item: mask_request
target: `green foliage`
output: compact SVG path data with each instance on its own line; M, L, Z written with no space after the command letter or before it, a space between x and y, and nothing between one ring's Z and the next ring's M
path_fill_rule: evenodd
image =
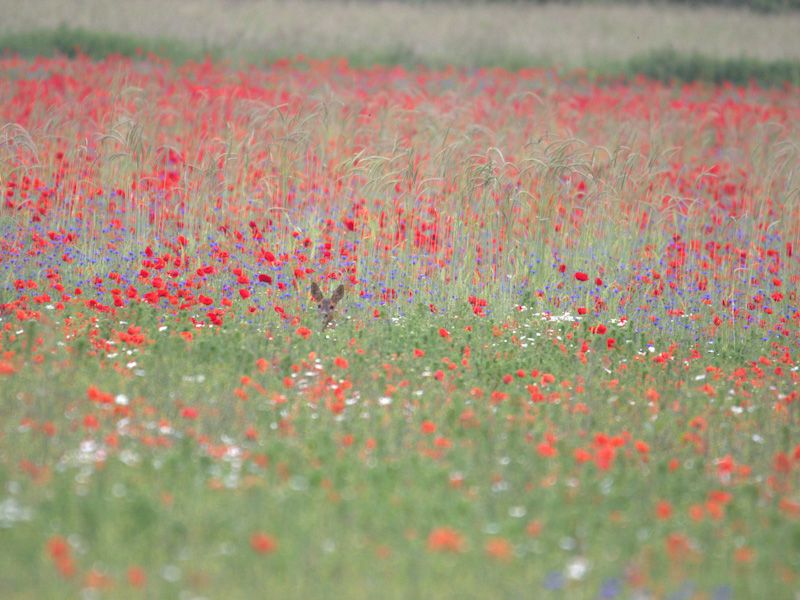
M151 54L179 62L202 59L206 56L215 56L219 50L209 47L194 47L174 39L157 39L91 31L81 28L73 28L63 25L54 30L36 30L25 32L7 33L0 35L0 49L9 53L18 53L23 56L50 56L57 54L73 57L79 52L92 58L100 60L110 55L117 55L143 59Z
M625 67L625 71L631 78L639 75L666 82L676 81L681 82L703 81L715 83L727 82L741 86L753 83L764 86L800 85L800 62L787 60L766 62L746 57L722 60L710 58L697 53L686 55L671 48L652 52L648 55L632 58Z

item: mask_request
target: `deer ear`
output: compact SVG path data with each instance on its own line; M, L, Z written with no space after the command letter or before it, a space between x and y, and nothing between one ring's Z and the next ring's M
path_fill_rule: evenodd
M345 288L344 285L340 285L335 291L332 296L331 299L334 304L338 303L343 297L345 292Z
M311 285L310 292L312 297L315 301L320 302L324 299L324 297L321 291L317 285L316 282L312 282Z

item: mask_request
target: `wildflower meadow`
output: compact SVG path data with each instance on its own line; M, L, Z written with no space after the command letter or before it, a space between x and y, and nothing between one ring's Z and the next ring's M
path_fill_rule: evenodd
M795 598L800 592L800 317L800 96L796 87L658 83L647 79L565 75L549 69L354 67L343 60L289 59L248 66L215 61L176 63L155 56L22 58L6 54L0 62L0 597L7 600L58 599L446 598L685 599ZM321 316L311 285L318 285L327 303Z

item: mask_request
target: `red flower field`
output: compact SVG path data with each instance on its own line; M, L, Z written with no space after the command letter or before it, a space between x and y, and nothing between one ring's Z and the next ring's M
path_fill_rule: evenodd
M550 71L356 69L341 61L286 60L258 67L85 57L28 60L0 58L0 454L0 597L64 597L415 597L713 598L790 597L800 589L800 313L797 297L800 274L800 95L797 90L561 77ZM332 325L323 329L311 282L329 296L341 282L347 288Z

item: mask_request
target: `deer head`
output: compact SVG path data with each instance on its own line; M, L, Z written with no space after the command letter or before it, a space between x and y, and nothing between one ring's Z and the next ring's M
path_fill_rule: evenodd
M317 302L317 307L323 324L322 329L324 330L334 320L334 310L339 301L343 298L345 290L344 285L339 285L333 293L330 298L325 298L322 292L316 282L312 282L310 290L312 298Z

